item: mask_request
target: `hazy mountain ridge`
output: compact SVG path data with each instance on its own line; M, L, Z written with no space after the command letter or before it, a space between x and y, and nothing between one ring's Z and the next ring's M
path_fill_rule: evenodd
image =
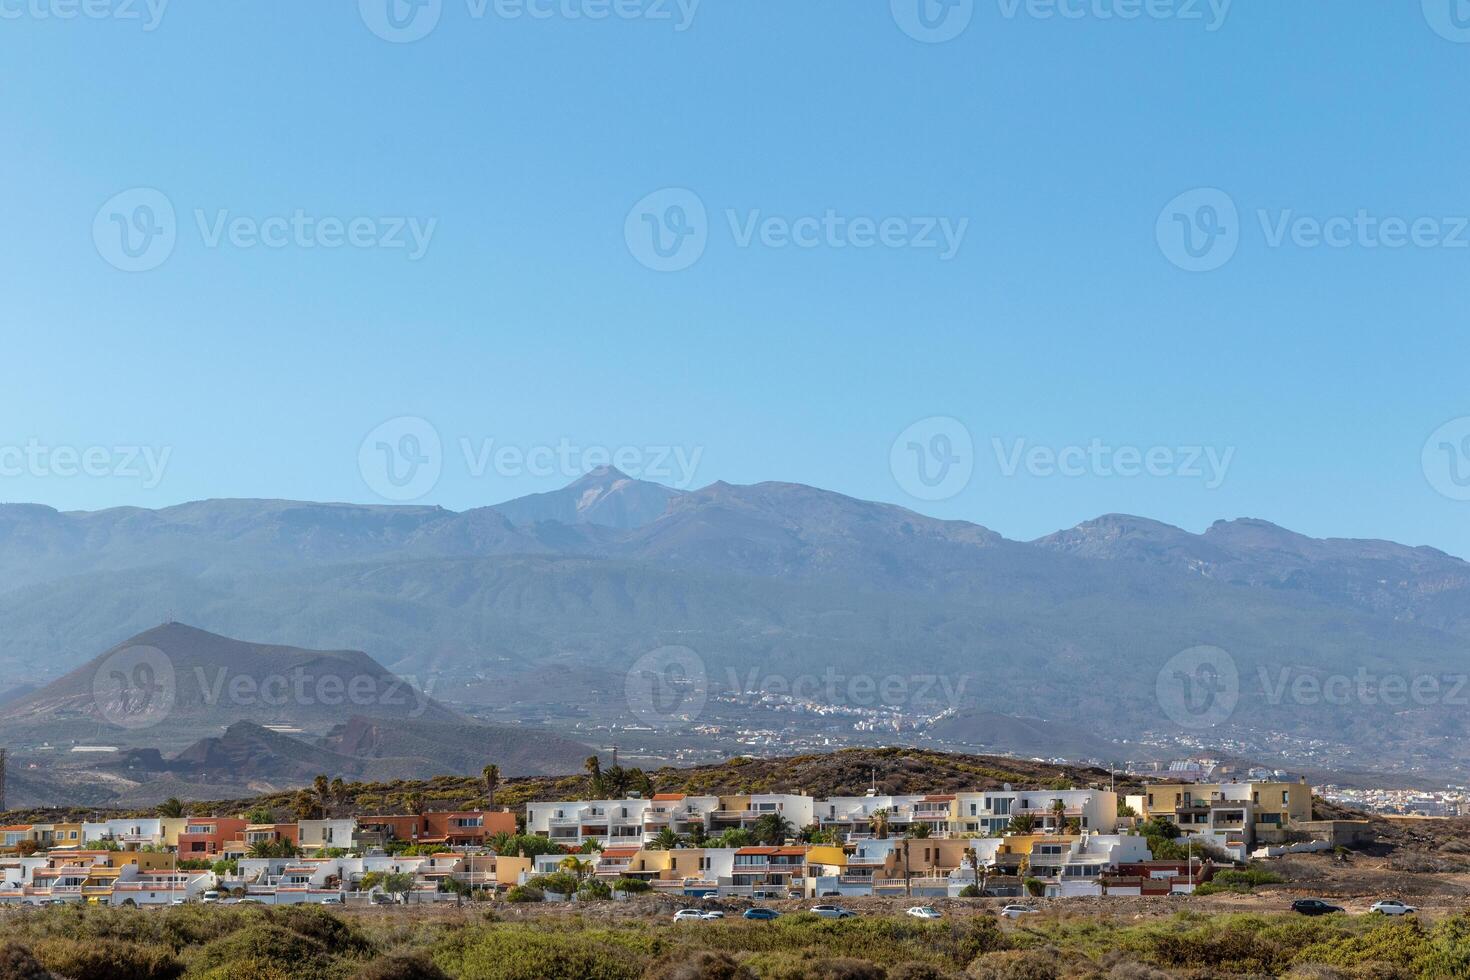
M946 521L797 484L713 485L693 492L648 494L613 470L566 488L559 499L455 514L436 508L214 501L154 512L65 515L34 507L0 508L0 569L24 565L29 553L64 539L80 550L66 561L87 571L0 592L0 665L79 661L167 611L220 632L316 646L361 648L399 671L435 677L449 700L494 699L499 688L525 691L524 679L574 673L610 704L621 700L621 677L640 654L667 644L690 646L705 660L714 688L736 673L931 671L975 679L958 707L1011 714L1096 719L1099 736L1117 737L1164 724L1153 692L1156 672L1174 653L1203 643L1223 647L1239 662L1243 694L1233 720L1308 733L1323 726L1356 740L1384 724L1384 707L1271 704L1262 691L1259 671L1443 673L1460 669L1470 634L1470 569L1442 552L1377 541L1310 539L1257 519L1221 522L1200 535L1134 516L1109 515L1032 542L1014 542L974 523ZM665 501L659 516L633 527L539 519L540 515L612 492ZM1395 716L1395 732L1409 740L1433 719L1414 709ZM605 518L633 524L636 507ZM110 532L76 531L100 519ZM538 520L518 525L506 513Z

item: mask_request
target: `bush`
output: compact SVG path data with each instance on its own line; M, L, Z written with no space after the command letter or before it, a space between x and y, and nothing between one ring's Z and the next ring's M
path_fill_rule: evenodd
M0 980L56 980L55 976L43 967L28 948L16 945L0 948Z
M320 941L275 924L255 924L204 945L191 965L194 970L214 970L235 965L246 960L263 962L275 966L282 977L304 980L313 980L326 974L332 964L332 957L325 945ZM231 973L219 973L220 977L235 976Z
M449 974L486 980L543 980L547 978L574 977L584 980L634 980L643 974L647 959L625 945L609 941L609 935L601 932L551 931L491 927L483 931L456 934L435 953L435 962Z
M958 894L958 897L967 898L976 898L981 897L981 891L979 887L973 883L963 887Z
M966 975L974 980L1057 980L1061 976L1058 962L1059 954L1055 949L1033 949L1020 951L1012 951L989 954L978 958L970 964Z
M888 980L946 980L947 973L930 964L918 962L907 962L890 969L887 974Z
M677 953L662 961L645 974L647 980L757 980L756 975L727 953L704 950L692 953Z
M545 901L545 893L539 888L530 884L513 886L506 892L506 901L513 903L533 903Z
M652 887L648 882L641 879L622 877L614 881L611 887L616 891L620 891L630 894L637 894L649 892Z
M423 952L398 952L376 959L353 976L353 980L449 980L448 976Z
M135 943L93 938L86 940L52 938L42 940L34 946L35 957L49 970L73 980L173 980L183 974L185 966L167 950Z
M568 896L575 894L579 890L580 881L573 875L566 872L555 872L531 879L529 884L543 891Z
M606 883L595 880L590 880L584 884L577 894L577 899L585 901L606 900L611 898L611 890Z

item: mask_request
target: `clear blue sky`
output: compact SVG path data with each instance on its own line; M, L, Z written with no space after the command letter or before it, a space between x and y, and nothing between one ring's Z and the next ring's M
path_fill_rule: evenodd
M359 468L359 446L378 423L403 415L428 419L443 439L442 475L419 499L458 510L560 485L567 477L471 471L458 441L534 446L677 446L702 452L694 482L793 480L973 521L1025 539L1111 511L1139 513L1199 531L1215 519L1258 515L1314 535L1387 537L1470 556L1470 505L1435 491L1420 459L1427 439L1445 421L1470 415L1470 248L1273 245L1256 213L1437 220L1448 238L1468 213L1470 46L1437 34L1417 2L1355 6L1238 0L1214 31L1208 2L1156 0L1205 18L1103 19L1121 0L1088 0L1075 20L999 0L977 0L967 30L945 43L921 43L901 30L887 0L703 0L685 31L669 20L567 18L599 0L557 0L550 19L473 16L472 1L444 0L436 29L412 44L380 39L353 2L174 2L150 32L138 20L38 17L65 0L6 0L0 45L7 71L0 107L0 272L7 362L0 447L166 447L172 455L157 487L126 475L64 476L43 465L0 477L0 497L78 510L237 495L380 502ZM934 249L741 246L725 212L760 215L969 220L958 254L946 261ZM312 217L436 220L427 250L210 246L194 212L258 220L299 210ZM1235 452L1218 488L1192 476L1007 474L991 440L1010 446L1207 447ZM684 271L653 272L630 251L624 228L639 199L665 188L688 188L708 210L706 252ZM104 201L135 187L157 188L176 210L176 244L159 267L129 274L108 263L92 234ZM975 444L970 481L930 502L908 495L889 462L898 433L930 415L960 419ZM1220 188L1239 211L1234 257L1211 272L1185 272L1159 243L1164 205L1192 188Z

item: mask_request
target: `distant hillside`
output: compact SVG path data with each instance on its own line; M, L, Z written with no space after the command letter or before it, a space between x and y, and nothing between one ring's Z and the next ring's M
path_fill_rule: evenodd
M712 689L744 676L927 676L949 682L958 711L1069 720L1104 741L1195 735L1159 705L1158 679L1177 653L1204 645L1226 650L1239 680L1239 697L1211 738L1245 737L1280 764L1305 765L1368 745L1387 771L1470 772L1470 716L1437 705L1295 698L1293 681L1320 684L1335 677L1453 678L1470 650L1470 565L1438 551L1383 542L1310 539L1256 519L1222 522L1200 535L1136 517L1108 516L1032 542L1011 541L985 528L790 483L725 484L678 494L604 469L560 491L469 511L275 501L206 501L164 509L65 514L26 504L0 509L0 687L51 678L172 614L222 634L329 649L361 649L392 671L435 680L434 697L462 704L569 703L599 714L598 723L630 724L623 688L629 668L645 653L672 644L696 651ZM1062 754L1045 740L1061 728L1039 727L1036 754ZM310 721L318 733L349 718L325 713ZM210 717L208 735L239 719Z
M505 777L554 774L575 771L592 752L588 746L546 731L474 724L453 725L401 720L386 721L357 717L331 731L322 741L322 747L343 756L369 763L387 764L396 759L425 760L415 773L430 771L443 774L478 775L486 764L496 763Z
M815 796L861 795L874 785L880 793L904 794L998 788L1008 783L1020 787L1109 786L1110 773L1091 767L1057 766L1004 757L948 753L901 748L843 750L833 753L762 759L738 757L719 763L688 768L662 768L648 772L655 791L700 794L767 792L805 793ZM350 812L367 813L401 808L408 794L421 794L431 809L455 809L485 805L485 790L480 778L443 776L429 779L353 784ZM528 801L583 798L588 791L586 774L578 772L557 776L505 779L496 792L496 806L519 809ZM225 814L264 805L285 813L289 810L294 791L237 799L191 802L190 812ZM27 811L15 811L0 818L14 822L27 819Z
M671 500L681 493L654 483L632 479L610 467L602 467L587 474L561 490L522 497L494 507L495 511L517 525L557 522L567 525L598 525L621 529L637 528L650 523L663 516Z
M408 720L421 717L432 722L459 722L462 718L358 651L321 651L243 642L172 622L135 636L49 684L6 705L0 733L12 743L61 742L99 738L116 743L166 746L243 721L324 729L361 715Z

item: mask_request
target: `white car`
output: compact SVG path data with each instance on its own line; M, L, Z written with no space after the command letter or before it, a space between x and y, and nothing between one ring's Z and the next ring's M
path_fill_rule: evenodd
M1039 914L1039 910L1024 905L1014 904L1006 906L1000 910L999 914L1003 917L1011 919L1018 919L1027 914Z
M833 905L818 905L811 908L811 912L819 917L828 918L839 919L851 917L856 917L856 912Z
M1370 911L1392 916L1399 916L1416 913L1419 909L1397 900L1382 900L1371 906Z
M708 910L703 912L702 918L706 920L720 920L726 916L723 911L715 910Z
M912 917L923 919L938 919L942 918L942 914L937 910L931 907L925 906L917 906L906 909L906 914Z
M693 921L706 921L706 914L704 910L696 909L681 909L676 912L674 916L674 922Z

